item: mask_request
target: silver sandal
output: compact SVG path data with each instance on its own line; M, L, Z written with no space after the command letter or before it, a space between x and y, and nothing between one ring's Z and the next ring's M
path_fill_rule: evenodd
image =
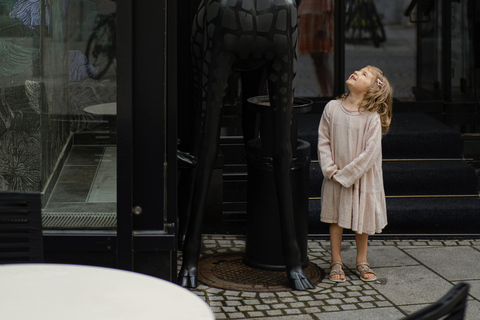
M370 270L370 265L366 262L360 262L356 264L357 268L357 272L361 280L368 282L377 280L376 274L371 268ZM367 274L368 273L373 274L374 276L370 278L365 278L365 274ZM358 267L361 267L361 269L358 269Z
M330 268L329 280L333 281L334 282L344 282L346 281L345 274L343 270L344 265L343 264L341 261L335 261L331 263ZM338 278L334 278L335 275L343 275L343 279ZM334 269L331 268L337 265L340 265L341 267L342 268L338 267Z

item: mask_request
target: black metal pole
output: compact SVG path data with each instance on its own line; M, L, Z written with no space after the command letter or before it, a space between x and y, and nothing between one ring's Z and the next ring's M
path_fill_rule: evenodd
M335 0L334 13L334 96L338 96L344 92L345 58L345 9L346 7L345 0Z
M166 229L169 234L174 234L175 238L175 250L172 251L173 256L171 260L171 272L173 280L176 277L177 269L176 247L177 243L176 239L178 226L177 223L177 169L177 124L178 86L177 82L178 80L177 71L178 67L177 50L177 25L178 21L177 16L177 0L171 0L167 2L167 97L167 122L166 126L167 132L167 174L166 178L167 184L166 188L167 202Z
M126 0L117 2L117 104L117 203L117 267L122 269L133 270L133 242L132 231L133 227L132 216L132 136L133 129L132 124L132 56L132 0Z
M451 0L442 0L442 49L443 55L442 59L443 87L444 101L448 103L452 101L452 82L451 78L452 78L451 62L452 58L452 51L451 44L452 40L451 23Z

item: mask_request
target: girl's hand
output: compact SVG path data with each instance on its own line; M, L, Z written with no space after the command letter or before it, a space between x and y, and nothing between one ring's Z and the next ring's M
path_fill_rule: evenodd
M339 172L337 170L332 177L332 180L337 183L339 182L335 179L335 175Z

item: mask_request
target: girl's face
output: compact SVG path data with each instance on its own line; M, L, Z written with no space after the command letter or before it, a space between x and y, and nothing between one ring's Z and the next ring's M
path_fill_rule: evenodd
M359 70L361 71L356 71L347 79L346 83L351 93L352 92L357 93L361 93L365 94L368 90L368 89L371 85L374 79L374 76L370 69L366 67Z

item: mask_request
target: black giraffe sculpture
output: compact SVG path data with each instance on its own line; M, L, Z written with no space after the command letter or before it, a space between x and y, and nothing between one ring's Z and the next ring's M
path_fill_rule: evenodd
M228 81L234 69L242 70L242 94L245 99L257 95L265 82L264 74L268 82L269 95L272 111L273 134L275 138L273 144L273 163L276 189L279 203L282 234L282 244L290 286L294 289L303 290L315 288L302 270L300 252L295 233L290 174L292 151L290 140L290 132L294 93L294 80L296 69L297 23L297 12L295 0L203 0L199 6L192 29L192 48L194 59L194 69L197 109L192 152L198 161L192 177L191 202L183 250L183 264L178 276L178 283L185 287L197 287L198 264L201 246L201 230L208 187L218 151L221 109L228 85ZM244 108L243 117L244 142L254 137L252 119Z

